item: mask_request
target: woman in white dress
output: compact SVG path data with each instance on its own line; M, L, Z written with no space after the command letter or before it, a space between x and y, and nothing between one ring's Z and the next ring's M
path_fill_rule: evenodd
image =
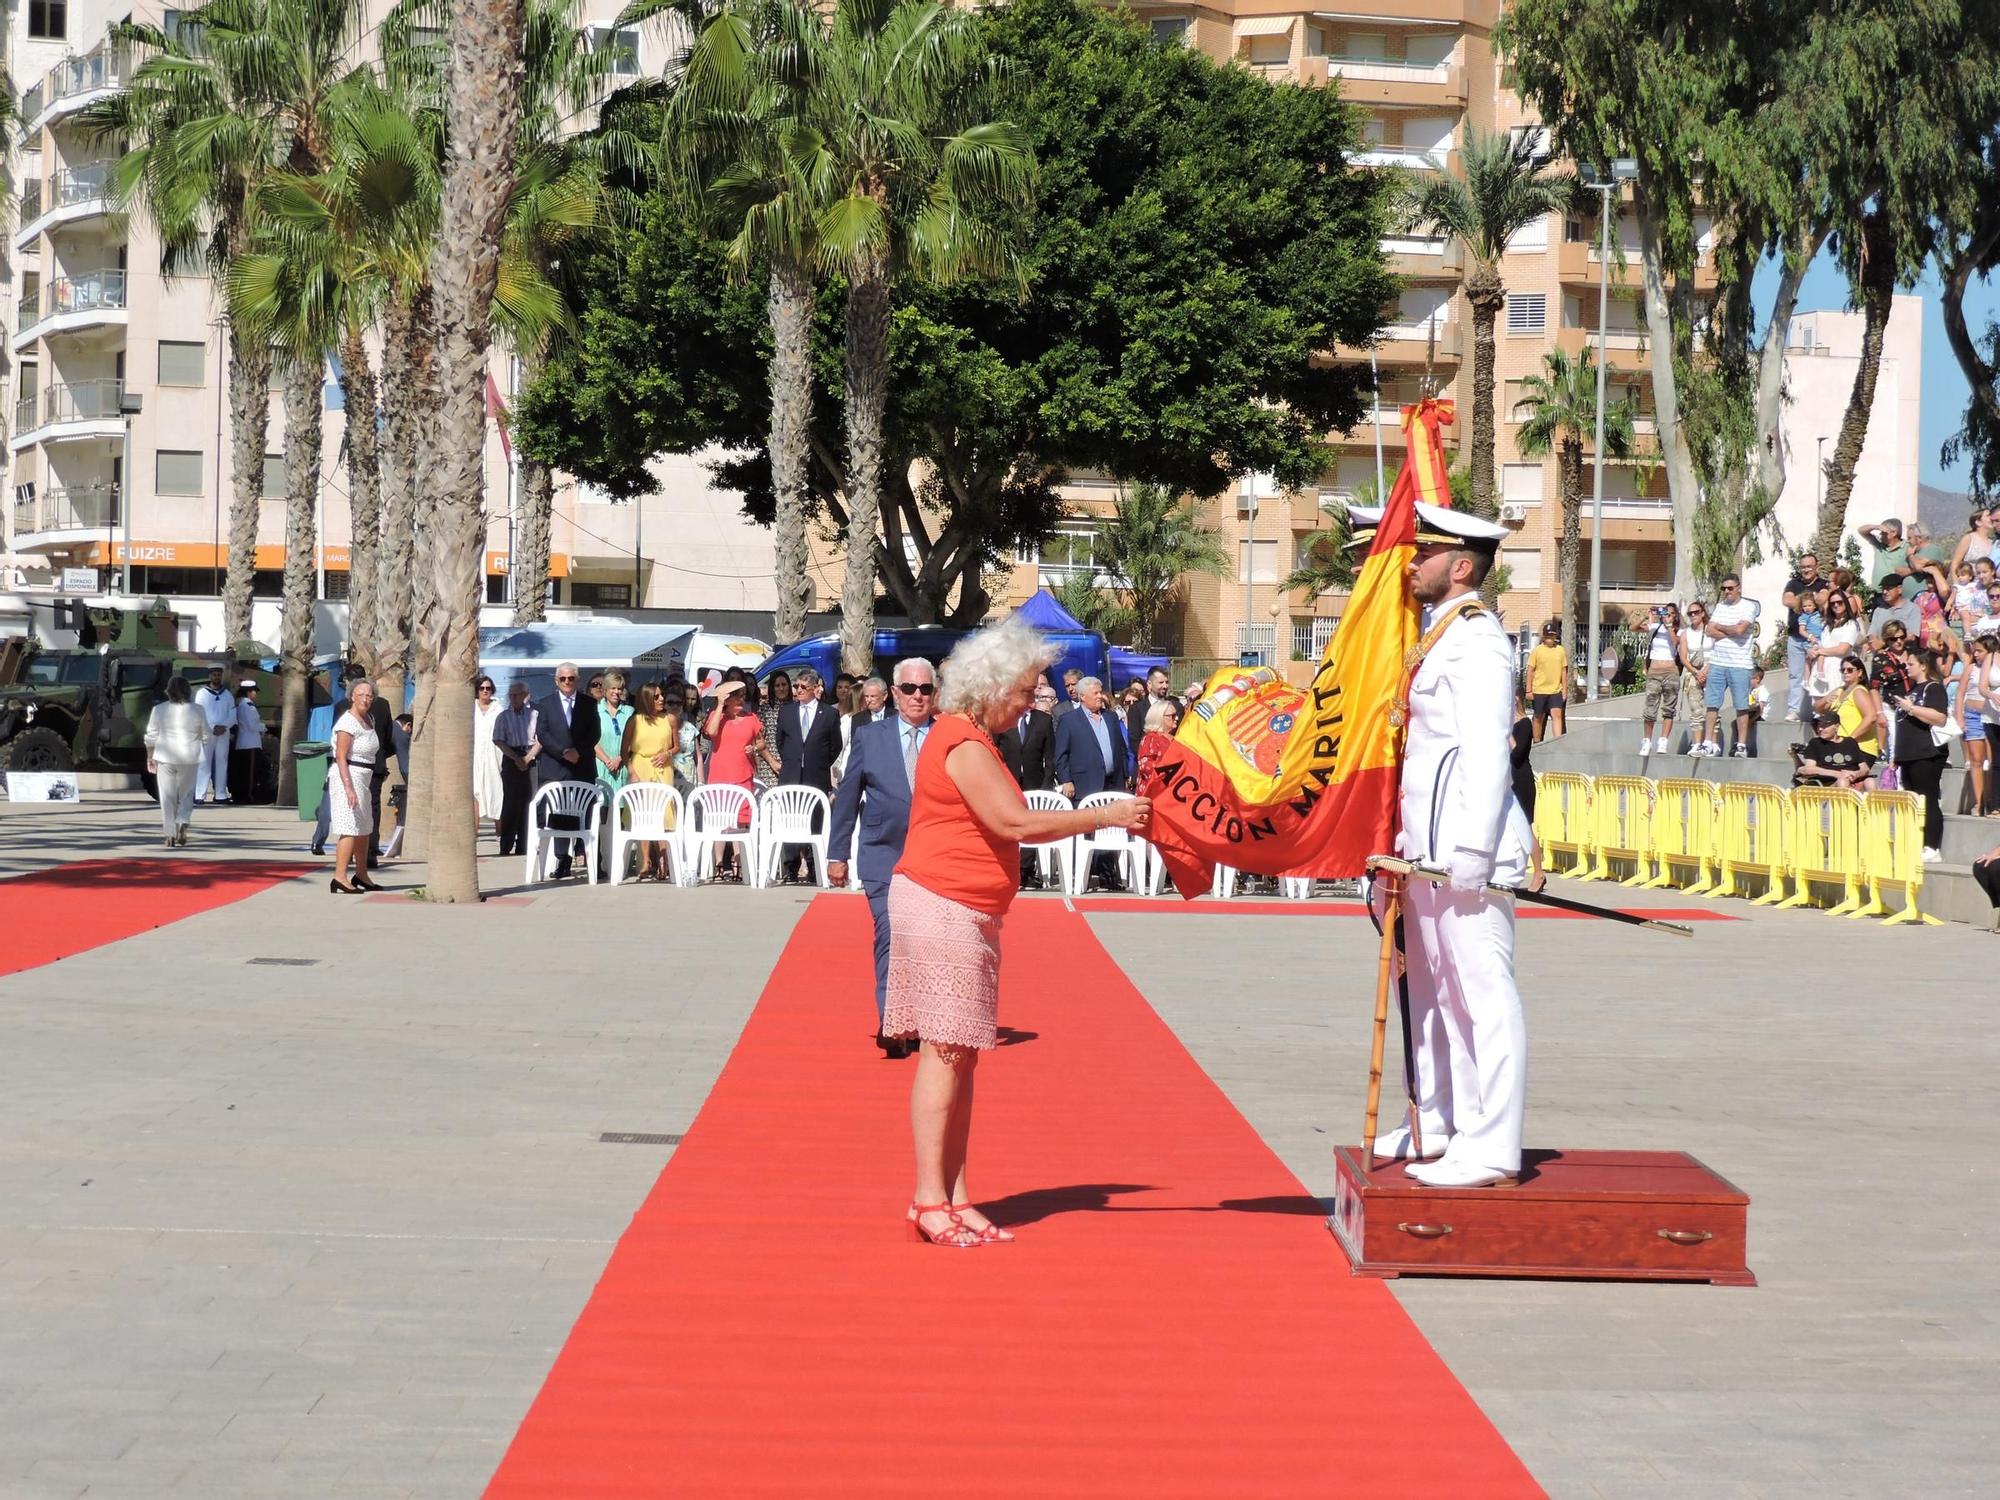
M210 735L204 714L192 704L192 693L186 680L176 674L167 685L167 700L153 708L143 739L148 751L147 770L156 777L166 847L186 844L192 818L197 770Z
M1814 703L1837 692L1842 686L1841 661L1852 654L1858 658L1862 638L1860 622L1854 617L1845 593L1831 589L1827 597L1822 632L1818 640L1809 646L1807 652L1806 692Z
M473 791L478 818L492 823L497 838L504 796L501 768L501 753L494 736L499 716L505 709L498 697L493 679L482 674L476 681L475 717L473 732Z
M329 832L338 840L330 888L333 892L351 894L380 888L366 876L367 840L373 829L370 790L382 749L370 719L376 692L372 683L364 679L350 685L350 707L334 725L332 763L328 790ZM355 873L351 885L346 878L351 863Z

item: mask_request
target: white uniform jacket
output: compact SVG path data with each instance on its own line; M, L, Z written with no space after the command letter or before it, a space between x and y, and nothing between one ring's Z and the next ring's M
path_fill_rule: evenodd
M1514 673L1510 639L1490 612L1484 611L1452 622L1422 660L1410 686L1408 730L1401 784L1398 853L1417 862L1445 866L1455 851L1471 851L1493 859L1495 882L1519 885L1527 875L1531 834L1526 817L1513 795L1509 752L1513 715ZM1460 601L1454 599L1436 608L1445 611Z

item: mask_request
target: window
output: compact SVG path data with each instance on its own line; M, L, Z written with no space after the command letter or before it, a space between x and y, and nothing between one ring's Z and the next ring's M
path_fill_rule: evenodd
M204 343L161 340L158 345L157 364L157 383L163 386L198 387L205 384L205 347Z
M203 454L198 451L156 450L155 494L166 496L200 496L203 492Z
M30 38L62 40L67 38L67 0L28 0L28 34Z
M592 50L609 54L608 71L612 77L636 77L639 72L639 35L636 27L615 28L600 26L591 29Z
M1281 567L1280 544L1275 540L1257 540L1253 545L1247 538L1238 541L1238 582L1260 584L1276 584L1282 576Z
M162 32L170 42L178 42L188 53L197 53L201 50L203 29L199 23L187 21L180 10L169 8L163 12Z
M1316 57L1330 56L1329 34L1325 27L1318 26L1308 26L1306 30L1306 55Z
M1518 150L1525 144L1530 156L1537 159L1548 159L1554 155L1554 147L1552 131L1548 127L1531 125L1518 125L1508 128L1509 144Z
M1506 412L1505 421L1517 424L1532 419L1533 409L1529 401L1526 379L1512 379L1505 382L1503 407Z
M1546 326L1546 293L1530 293L1526 294L1510 294L1507 299L1507 333L1512 335L1542 334Z
M1154 41L1163 45L1186 46L1189 23L1187 17L1154 18L1150 23L1150 32Z
M1318 660L1323 656L1336 632L1338 620L1330 617L1305 617L1293 616L1292 621L1292 657L1296 660Z
M261 498L269 500L281 500L287 497L288 472L285 453L265 453L262 476Z
M1511 590L1535 590L1541 588L1542 566L1542 552L1537 547L1499 549L1498 563L1509 570Z
M1541 463L1510 463L1503 466L1501 499L1506 503L1538 505L1543 497L1543 477Z
M592 583L572 581L570 585L571 605L593 607L630 607L632 600L632 585L628 583L620 584Z
M1094 559L1095 528L1081 523L1072 523L1054 532L1037 548L1022 548L1020 561L1038 565L1043 583L1058 585L1074 573L1095 578L1099 577Z
M1548 215L1543 215L1516 231L1508 240L1506 249L1509 253L1546 251L1549 242Z
M321 597L328 600L346 600L350 598L350 583L351 575L348 571L328 569L324 574L325 584Z

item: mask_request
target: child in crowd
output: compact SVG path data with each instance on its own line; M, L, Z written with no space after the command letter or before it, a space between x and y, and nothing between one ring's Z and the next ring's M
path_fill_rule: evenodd
M1956 571L1952 602L1952 610L1963 627L1989 614L1989 597L1986 590L1979 585L1974 567L1970 561L1960 562Z

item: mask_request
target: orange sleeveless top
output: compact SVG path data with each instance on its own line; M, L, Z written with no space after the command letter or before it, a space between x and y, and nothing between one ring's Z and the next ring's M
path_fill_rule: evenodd
M960 743L975 742L1005 771L1005 764L991 740L967 719L956 714L938 716L929 728L917 759L907 835L903 854L894 871L939 896L992 915L1004 914L1019 886L1019 843L988 832L976 819L946 768L946 758Z

